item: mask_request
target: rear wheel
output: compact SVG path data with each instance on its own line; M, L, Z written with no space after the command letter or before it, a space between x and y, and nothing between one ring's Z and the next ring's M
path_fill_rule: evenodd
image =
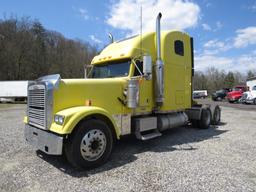
M253 101L253 104L256 105L256 97Z
M210 109L206 108L203 108L201 112L201 117L199 121L198 120L198 124L200 129L205 129L209 128L211 121L211 113Z
M219 106L216 106L214 109L212 120L212 124L214 125L218 125L220 123L221 117L221 111Z
M90 168L97 167L105 163L108 159L111 154L113 145L113 136L111 131L108 125L104 121L96 119L90 119L92 120L87 120L80 123L75 131L71 136L65 146L65 150L66 156L68 160L74 167L81 168Z

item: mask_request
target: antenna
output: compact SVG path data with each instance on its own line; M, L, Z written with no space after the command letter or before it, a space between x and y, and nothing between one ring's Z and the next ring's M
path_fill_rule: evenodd
M110 39L110 43L113 43L114 41L113 35L110 33L108 33L108 35Z
M142 4L140 7L140 51L141 51L140 55L142 56Z

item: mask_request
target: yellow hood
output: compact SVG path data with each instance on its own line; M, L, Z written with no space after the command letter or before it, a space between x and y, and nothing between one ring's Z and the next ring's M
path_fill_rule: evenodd
M60 83L58 88L54 90L53 103L53 109L54 113L67 108L78 106L86 106L86 101L90 100L92 106L99 106L109 111L110 113L114 114L121 113L122 105L117 97L122 98L123 94L123 90L127 82L125 78L107 78L105 79L61 79Z

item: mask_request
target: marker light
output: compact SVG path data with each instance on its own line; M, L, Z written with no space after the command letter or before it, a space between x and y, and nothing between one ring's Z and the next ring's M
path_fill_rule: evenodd
M91 106L92 105L92 101L89 99L90 100L86 100L85 103L86 106Z

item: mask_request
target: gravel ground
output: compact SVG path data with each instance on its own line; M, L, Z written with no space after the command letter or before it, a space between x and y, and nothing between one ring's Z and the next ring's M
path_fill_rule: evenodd
M248 111L226 107L222 107L222 122L220 126L205 130L200 130L187 127L177 128L166 132L163 136L156 139L144 142L138 141L131 137L125 139L117 143L112 156L109 162L101 167L90 171L78 171L69 166L65 159L61 157L49 156L36 152L29 146L25 142L23 138L23 125L22 120L25 113L25 105L12 105L10 106L0 107L0 117L1 121L0 128L0 191L50 191L141 191L241 191L256 191L256 111Z

